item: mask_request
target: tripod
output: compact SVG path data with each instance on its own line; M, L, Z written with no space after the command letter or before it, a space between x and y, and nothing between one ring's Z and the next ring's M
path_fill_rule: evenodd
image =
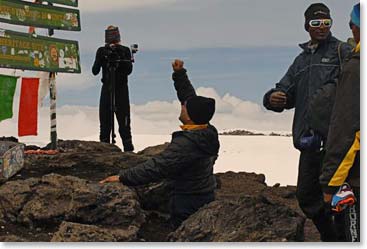
M111 117L110 115L111 121L111 137L112 145L116 143L115 137L116 139L115 128L115 122L114 117L116 110L116 98L115 94L116 84L116 71L121 60L117 59L111 59L113 60L108 60L108 62L107 67L109 72L110 96L110 107Z

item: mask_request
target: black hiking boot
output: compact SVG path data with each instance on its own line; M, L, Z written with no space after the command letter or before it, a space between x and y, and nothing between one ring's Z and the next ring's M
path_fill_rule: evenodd
M130 152L134 151L134 147L132 143L132 140L130 139L123 141L124 152Z

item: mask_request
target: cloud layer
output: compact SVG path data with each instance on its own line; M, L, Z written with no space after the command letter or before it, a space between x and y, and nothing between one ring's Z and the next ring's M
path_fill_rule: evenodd
M212 97L216 99L216 113L212 122L219 130L238 129L245 129L257 131L276 131L289 132L291 129L291 123L293 112L286 112L282 114L278 114L266 111L258 104L240 99L228 94L221 96L212 88L199 88L196 92L200 95ZM178 101L169 102L159 101L155 101L140 105L132 105L132 128L133 134L157 134L168 135L179 128L180 124L178 120L180 109L180 105ZM62 139L77 139L98 138L99 128L98 111L98 107L78 106L66 106L58 107L57 114L58 136ZM39 109L39 132L38 136L21 138L21 141L39 143L47 143L49 140L49 108L46 106ZM14 114L13 118L0 122L0 136L17 136L17 130L19 97L17 94L14 101Z

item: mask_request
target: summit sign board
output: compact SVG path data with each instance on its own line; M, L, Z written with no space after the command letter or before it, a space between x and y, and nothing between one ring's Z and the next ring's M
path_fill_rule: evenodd
M43 28L64 30L75 31L81 31L80 19L80 15L79 10L75 9L51 6L52 5L36 4L34 3L16 0L0 0L0 22L19 25L31 26Z
M58 4L71 6L76 7L78 7L78 0L46 0L47 2L52 3Z
M29 70L55 72L75 73L79 73L81 72L79 51L78 42L76 41L52 38L43 36L38 36L30 34L0 29L0 68L8 68Z

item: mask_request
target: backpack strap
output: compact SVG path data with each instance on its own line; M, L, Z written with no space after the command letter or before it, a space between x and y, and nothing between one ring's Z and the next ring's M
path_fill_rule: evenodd
M338 53L339 62L340 66L340 71L344 70L343 69L343 59L341 53L341 47L343 43L344 42L340 42L338 45L337 51Z
M338 57L339 59L340 73L343 69L343 62L345 58L345 56L343 59L342 52L342 48L343 44L348 44L348 43L340 41L338 45Z

